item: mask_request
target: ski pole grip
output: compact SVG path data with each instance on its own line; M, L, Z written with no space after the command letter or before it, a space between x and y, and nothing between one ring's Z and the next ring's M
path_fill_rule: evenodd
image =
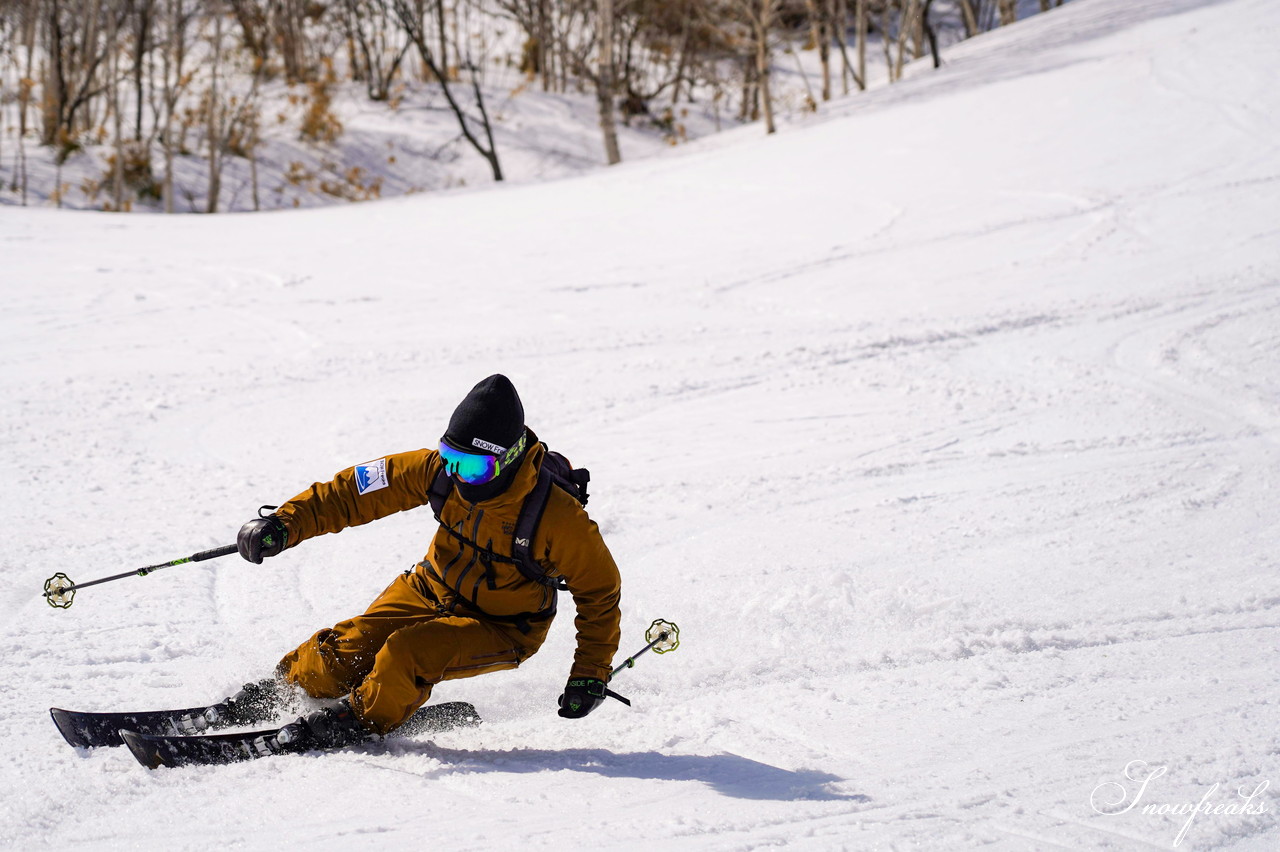
M233 544L197 553L190 557L188 561L197 562L229 555L237 553L238 549L237 545Z

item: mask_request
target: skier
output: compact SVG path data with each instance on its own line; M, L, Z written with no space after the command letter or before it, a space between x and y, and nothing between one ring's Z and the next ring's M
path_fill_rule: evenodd
M571 493L556 486L546 491L545 508L528 545L548 583L528 577L514 557L516 523L535 486L548 451L526 425L520 396L508 378L495 374L478 383L454 411L437 450L423 449L389 456L342 471L330 482L316 483L267 515L247 522L236 537L239 554L257 564L311 538L429 504L441 470L448 472L448 496L437 495L439 526L423 561L397 578L359 615L322 629L283 658L275 671L279 681L297 686L314 698L341 699L336 705L302 717L282 735L297 748L327 748L356 742L391 732L425 703L438 682L515 668L541 647L556 612L556 581L563 580L576 604L577 647L567 683L559 699L560 717L586 717L606 696L611 662L620 642L619 571L595 524ZM241 700L273 700L264 686L262 696L240 695Z

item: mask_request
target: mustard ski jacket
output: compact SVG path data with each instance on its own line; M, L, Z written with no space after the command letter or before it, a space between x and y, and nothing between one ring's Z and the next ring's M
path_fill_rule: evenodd
M581 505L562 489L553 487L532 543L532 554L551 578L564 578L576 606L577 648L570 676L607 679L620 640L620 578L618 568L598 529ZM316 483L274 511L287 530L289 548L318 535L336 532L429 503L429 490L443 464L436 450L422 449L393 455L341 471L330 482ZM513 563L482 559L480 550L438 527L426 556L415 570L446 611L462 615L514 622L549 609L556 591L524 576ZM497 497L474 504L465 501L453 487L439 517L444 524L491 551L510 558L515 524L525 498L533 488L546 449L530 431L530 447L510 487Z

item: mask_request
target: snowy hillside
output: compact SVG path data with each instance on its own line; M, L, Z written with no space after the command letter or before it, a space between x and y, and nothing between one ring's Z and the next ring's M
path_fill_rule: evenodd
M0 619L0 845L6 848L863 849L1276 849L1280 711L1280 192L1280 7L1266 0L1081 0L954 48L946 68L837 107L829 120L766 137L740 130L585 178L292 213L168 218L0 208L0 314L5 462ZM217 768L145 771L122 749L76 752L49 723L47 708L132 709L184 705L226 695L317 629L354 614L423 553L434 523L424 510L308 542L258 567L233 557L84 590L69 611L50 610L38 593L55 570L85 581L227 543L252 514L353 463L435 443L453 406L477 379L499 370L514 378L538 435L594 472L592 510L624 572L623 655L639 648L653 618L680 623L682 648L621 675L616 687L633 700L570 723L554 713L574 647L571 618L562 615L543 650L516 672L442 684L433 700L472 700L488 722L475 730ZM1202 802L1215 813L1169 813Z

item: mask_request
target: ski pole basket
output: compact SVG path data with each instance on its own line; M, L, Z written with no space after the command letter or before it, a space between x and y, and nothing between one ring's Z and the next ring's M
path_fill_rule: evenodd
M48 579L44 585L44 596L51 607L60 608L69 608L72 604L75 594L75 587L70 578L64 573L59 572Z
M658 618L650 625L645 635L646 641L652 643L652 649L656 654L661 654L676 650L679 646L679 627L675 624Z

